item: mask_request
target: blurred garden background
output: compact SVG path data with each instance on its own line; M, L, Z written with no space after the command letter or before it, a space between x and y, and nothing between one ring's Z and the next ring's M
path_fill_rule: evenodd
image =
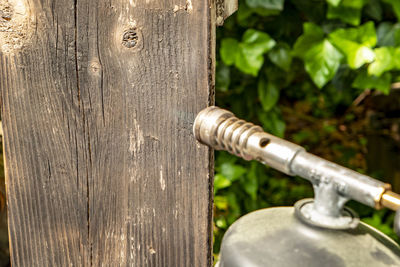
M400 25L400 0L239 0L239 9L217 32L216 105L229 109L240 118L262 125L266 131L304 146L309 151L322 157L392 184L395 191L400 192ZM297 200L313 195L311 184L299 178L286 176L256 162L247 162L224 152L216 152L215 177L214 238L214 255L217 259L222 237L228 226L241 216L254 210L268 207L293 205ZM364 222L368 223L398 241L392 229L394 213L388 210L376 211L360 204L350 202L349 206L356 210Z

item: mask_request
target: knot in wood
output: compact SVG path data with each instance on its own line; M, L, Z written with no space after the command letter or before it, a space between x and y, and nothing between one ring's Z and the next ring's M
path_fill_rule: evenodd
M89 65L90 67L91 72L94 73L99 73L101 69L102 66L101 66L100 62L96 59L95 59L91 61Z
M2 22L6 22L11 20L13 13L14 12L12 7L8 2L8 1L3 2L5 3L0 3L0 23Z
M139 36L138 38L138 34L136 28L132 28L124 32L123 37L122 43L125 47L130 48L132 48L136 46L138 42Z

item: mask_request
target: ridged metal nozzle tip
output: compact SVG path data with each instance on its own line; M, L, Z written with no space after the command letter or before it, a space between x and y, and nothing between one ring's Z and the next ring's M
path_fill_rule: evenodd
M216 132L220 124L227 119L234 116L234 114L226 110L219 108L215 106L210 106L200 111L195 120L193 128L194 134L196 139L201 142L217 149L218 142L217 144L216 140Z
M249 137L258 132L263 132L262 128L251 123L241 120L234 116L234 114L229 111L219 108L215 106L211 106L201 111L196 118L194 124L194 134L197 140L218 150L224 150L248 160L253 159L247 152L246 148Z

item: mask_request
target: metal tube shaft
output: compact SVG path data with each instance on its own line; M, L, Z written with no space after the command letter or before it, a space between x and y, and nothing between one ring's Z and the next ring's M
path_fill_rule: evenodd
M247 160L255 159L273 168L290 175L298 175L312 182L315 187L323 188L319 195L316 193L316 204L320 205L317 198L323 199L332 192L338 195L344 199L353 199L369 206L377 208L384 206L396 211L400 206L400 196L390 191L390 185L384 183L306 152L302 147L267 133L263 131L261 127L252 124L238 119L229 111L213 106L205 109L200 112L196 118L194 125L194 132L195 136L199 141L212 147L218 150L225 150L241 157ZM326 206L329 214L329 205L334 205L328 201L324 200L320 207ZM323 186L328 183L330 186Z

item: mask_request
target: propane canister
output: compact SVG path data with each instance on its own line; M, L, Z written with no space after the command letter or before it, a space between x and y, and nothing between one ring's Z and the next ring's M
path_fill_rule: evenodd
M220 250L219 261L216 266L221 267L260 267L264 266L279 267L293 267L297 266L306 267L390 267L400 266L400 248L394 241L379 231L361 221L356 228L342 230L326 229L308 224L296 216L295 207L277 207L254 211L242 217L232 224L224 235Z

